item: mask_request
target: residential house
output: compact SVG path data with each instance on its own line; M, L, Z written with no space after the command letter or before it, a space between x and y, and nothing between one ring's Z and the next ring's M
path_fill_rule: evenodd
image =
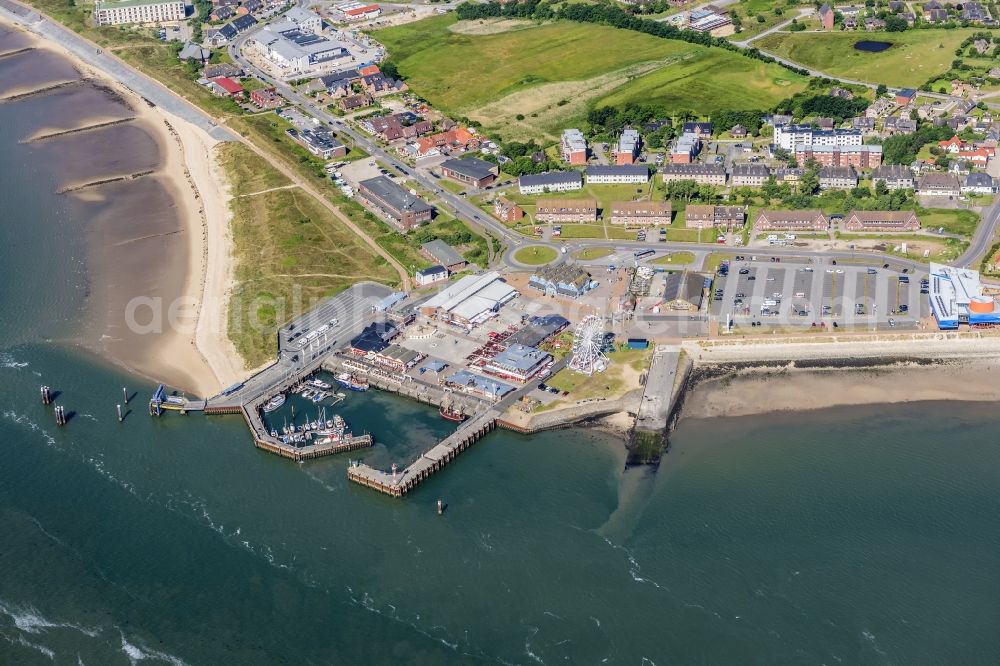
M670 225L672 220L672 209L670 201L633 201L629 202L612 202L610 208L610 223L614 225L622 225L626 227L644 227Z
M236 10L238 15L257 14L264 10L264 5L263 0L244 0Z
M211 64L205 67L203 71L203 77L207 79L212 79L220 77L238 78L242 77L244 73L242 69L231 64L225 63L219 64Z
M950 197L955 197L960 195L961 186L957 177L951 174L939 173L926 173L919 179L917 191L921 196Z
M404 189L384 175L359 182L358 194L361 199L366 202L399 230L405 231L430 221L433 213L433 208L419 197Z
M913 232L920 230L920 223L915 211L862 211L854 210L844 219L843 229L854 232Z
M881 165L882 157L882 146L873 144L855 146L797 146L795 150L795 157L800 164L804 164L811 159L817 161L821 166L838 167L854 167L860 169L876 168Z
M416 152L420 157L434 154L449 154L455 152L461 152L478 149L481 140L471 131L463 126L447 131L418 139L415 146Z
M835 20L834 11L829 3L825 3L820 7L819 14L821 26L825 30L833 30Z
M741 124L735 124L730 130L730 134L733 138L737 138L741 139L746 137L748 133L747 129Z
M615 163L618 165L633 165L639 154L640 146L640 137L638 131L634 129L628 128L623 130L615 148Z
M334 97L343 97L353 94L352 87L353 83L360 81L360 74L357 69L349 69L337 73L321 77L317 80L319 89L324 89L329 96ZM311 85L309 90L314 92Z
M849 16L844 18L843 25L845 31L855 31L858 26L858 22L856 17Z
M774 171L774 176L777 183L798 183L804 173L804 168L779 168Z
M518 177L519 192L524 195L539 194L546 192L562 192L582 189L583 184L580 172L576 171L564 171L560 172L546 172L539 174L528 174Z
M727 173L724 165L690 164L667 164L661 170L664 182L684 180L692 180L699 184L725 186L727 179Z
M850 100L854 99L854 94L852 91L842 88L834 86L830 89L829 94L830 96L844 98L842 99Z
M820 130L808 125L774 125L773 141L775 145L783 149L791 151L798 145L847 146L855 146L863 144L863 135L861 131L853 129Z
M819 185L821 190L832 189L850 189L856 187L858 183L858 178L857 174L853 168L849 166L828 166L819 170Z
M829 221L822 211L818 210L762 210L754 222L754 232L767 231L800 232L812 231L825 232L829 227Z
M251 91L250 96L251 102L259 108L264 109L274 108L282 105L284 100L277 92L274 87L268 87Z
M448 280L449 272L446 268L440 265L436 265L425 269L420 269L415 272L415 281L418 286L425 286L431 284Z
M588 158L588 148L586 140L579 129L565 129L562 135L560 145L561 149L562 159L570 165L586 165Z
M713 133L713 126L712 122L698 121L696 122L687 122L682 125L682 134L686 133L693 134L699 138L710 138Z
M499 196L493 201L494 209L494 215L499 219L505 222L512 223L523 219L525 212L520 206L503 196Z
M981 172L973 172L964 177L961 187L961 194L977 194L988 195L997 193L997 181L987 173Z
M744 208L739 206L725 206L688 204L684 212L685 227L690 228L716 228L722 231L732 231L743 227L745 216Z
M884 182L888 190L915 189L915 181L913 172L907 167L903 165L884 165L873 170L872 177L873 183Z
M398 80L387 78L380 72L361 77L361 86L366 92L374 97L377 97L401 92L407 89L406 84Z
M669 160L671 164L691 164L701 149L701 142L698 136L693 133L682 133L675 141L669 152Z
M884 20L872 17L867 17L869 18L865 18L864 23L865 30L869 32L878 31L884 30L886 26L886 22Z
M770 169L766 166L762 164L748 164L744 165L734 165L730 177L730 185L733 187L747 187L760 188L770 178L771 174Z
M989 160L995 153L995 149L987 147L983 147L973 150L963 150L955 155L956 160L970 162L973 166L981 169L985 169Z
M826 130L828 131L834 129L835 123L833 119L828 117L818 117L813 120L813 124L814 124L822 130Z
M245 91L239 83L228 77L217 77L209 80L209 86L215 94L225 97L226 96L237 99L243 98Z
M185 20L185 2L181 0L135 0L124 2L97 0L94 5L93 18L98 25L150 24Z
M353 95L347 95L339 100L338 105L344 112L350 112L369 106L373 100L371 96L367 94L357 94Z
M949 18L946 9L932 9L932 10L924 12L924 18L927 22L936 24L947 22Z
M312 153L324 159L347 156L348 148L334 136L332 132L324 127L318 127L314 129L304 129L298 133L298 141Z
M476 158L467 157L459 159L447 159L440 166L443 175L459 182L478 188L482 188L493 183L498 177L499 169L496 164Z
M591 223L597 221L597 202L592 199L546 199L536 201L536 207L535 218L537 222L554 223Z
M909 118L895 116L891 116L885 120L883 131L886 135L901 134L910 134L916 131L917 126L917 122Z
M964 142L956 135L950 139L938 142L938 147L950 154L957 154L964 148Z
M875 119L867 117L856 117L852 119L852 127L865 133L870 133L875 131Z
M896 92L895 97L896 104L899 106L908 106L916 97L916 90L909 88L903 88Z
M963 4L960 16L961 20L971 22L980 23L991 22L991 17L989 13L980 2L970 1ZM985 49L979 51L980 54L985 53Z
M233 17L236 16L236 12L234 8L230 6L216 6L210 14L208 19L212 22L221 22Z
M644 165L593 165L586 168L586 183L591 184L646 184L649 179L649 169Z
M422 244L421 249L422 253L433 261L443 266L451 273L460 271L467 266L466 260L451 246L439 239Z

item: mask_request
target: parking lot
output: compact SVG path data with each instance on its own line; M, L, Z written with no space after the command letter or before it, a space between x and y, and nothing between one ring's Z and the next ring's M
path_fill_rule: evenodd
M928 305L920 293L920 281L926 274L916 274L880 264L838 263L828 260L786 260L780 262L747 260L731 262L727 276L715 275L710 312L724 328L729 316L734 326L795 327L915 328L921 318L929 315Z

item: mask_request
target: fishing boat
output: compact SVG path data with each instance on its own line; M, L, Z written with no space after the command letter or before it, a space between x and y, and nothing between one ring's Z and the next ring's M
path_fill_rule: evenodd
M283 394L278 394L270 398L264 405L262 410L266 413L270 413L275 411L281 407L286 402L286 396Z
M337 375L336 380L339 385L350 390L360 392L368 390L369 384L367 380L359 380L349 373L345 372Z
M330 384L325 382L318 379L312 379L307 382L310 386L326 391L332 388Z
M462 411L453 409L442 405L439 409L439 415L450 421L458 422L462 422L468 418Z

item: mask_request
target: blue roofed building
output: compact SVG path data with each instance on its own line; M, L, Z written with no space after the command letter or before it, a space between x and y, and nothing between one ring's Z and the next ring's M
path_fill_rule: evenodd
M444 382L445 386L477 396L494 400L499 400L509 393L515 390L514 386L486 376L475 374L466 370L461 370L446 378Z
M538 373L552 358L548 353L536 348L520 344L513 344L489 360L483 368L483 371L503 379L524 382Z

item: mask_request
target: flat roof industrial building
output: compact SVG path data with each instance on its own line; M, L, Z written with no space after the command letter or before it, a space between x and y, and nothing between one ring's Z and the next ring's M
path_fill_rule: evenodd
M491 318L502 306L518 295L516 290L500 279L500 275L496 270L479 275L469 275L456 282L424 302L419 308L423 314L468 327L477 325Z
M1000 312L994 297L984 294L978 271L930 263L930 269L928 298L931 310L941 330L955 330L963 323L971 326L1000 324Z

